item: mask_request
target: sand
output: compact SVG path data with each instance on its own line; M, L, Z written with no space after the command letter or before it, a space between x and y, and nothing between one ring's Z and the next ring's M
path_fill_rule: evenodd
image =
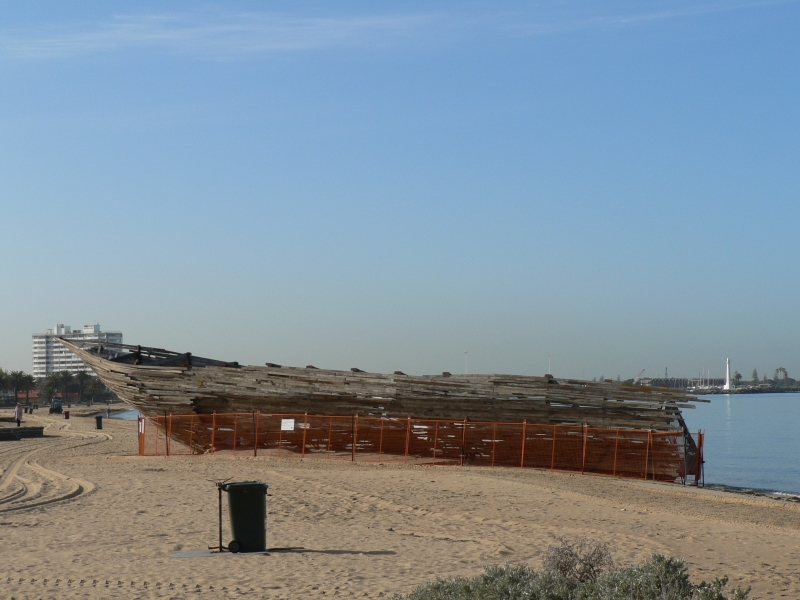
M754 598L800 597L800 505L789 502L673 485L523 469L389 466L331 461L220 456L138 458L135 421L106 420L103 431L95 431L93 418L74 415L69 421L41 410L25 423L45 425L45 438L0 443L0 598L322 598L333 597L388 598L438 576L476 576L486 564L526 563L539 568L544 550L559 536L588 536L612 543L616 558L623 563L642 561L655 551L685 558L695 581L727 573L733 584L752 585ZM236 479L268 482L268 545L280 549L265 555L215 555L178 558L173 556L205 550L217 540L217 491L209 479ZM225 542L230 541L226 513Z

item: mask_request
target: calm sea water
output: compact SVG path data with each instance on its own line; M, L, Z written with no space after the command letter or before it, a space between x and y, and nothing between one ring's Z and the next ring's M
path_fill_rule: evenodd
M683 410L684 417L691 432L706 429L705 452L705 480L707 485L718 485L757 491L800 494L800 394L780 394L717 395L701 396L710 400L710 404L698 403L696 409Z
M137 410L128 410L113 414L112 414L110 418L113 418L127 420L137 420L140 414Z

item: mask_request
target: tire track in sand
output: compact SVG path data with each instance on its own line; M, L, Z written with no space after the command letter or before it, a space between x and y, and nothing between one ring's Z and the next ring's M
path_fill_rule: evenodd
M69 431L69 426L62 425L57 432L57 436L29 441L21 447L15 445L19 442L11 442L14 446L0 449L0 513L19 511L70 500L92 492L96 487L93 482L76 477L69 476L41 466L34 458L39 451L55 447L64 450L87 444L102 443L113 438L109 434L90 432L77 432ZM50 423L45 429L51 429L54 423ZM84 443L74 443L79 440Z

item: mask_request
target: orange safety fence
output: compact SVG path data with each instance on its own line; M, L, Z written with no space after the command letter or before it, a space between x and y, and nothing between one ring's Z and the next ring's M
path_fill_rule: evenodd
M694 475L697 482L702 468L703 434L698 435L696 452L690 452L684 433L590 427L578 425L555 425L459 421L430 419L290 414L276 414L244 413L141 417L139 423L139 454L143 456L164 456L218 454L285 457L313 457L347 461L437 465L526 467L666 481L686 481L688 475Z

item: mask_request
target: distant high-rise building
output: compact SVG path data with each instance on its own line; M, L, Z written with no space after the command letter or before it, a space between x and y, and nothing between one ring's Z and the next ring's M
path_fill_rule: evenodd
M81 372L93 373L88 366L64 346L54 339L58 335L72 341L100 341L110 343L122 343L123 337L122 332L101 332L99 324L89 325L84 325L82 329L73 330L70 326L57 323L54 329L48 329L44 334L33 334L32 339L33 367L33 376L37 378L47 377L57 372L66 370L74 374Z

